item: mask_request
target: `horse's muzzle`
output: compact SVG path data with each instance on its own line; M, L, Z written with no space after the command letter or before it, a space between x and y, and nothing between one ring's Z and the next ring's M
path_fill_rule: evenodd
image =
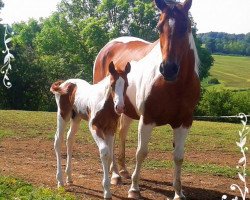
M160 65L160 72L163 76L166 81L175 81L177 77L179 72L179 68L181 68L176 63L167 61L164 65L163 61Z

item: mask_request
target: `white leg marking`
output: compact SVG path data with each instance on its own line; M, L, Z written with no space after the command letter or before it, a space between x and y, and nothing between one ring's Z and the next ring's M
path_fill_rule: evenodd
M151 124L145 125L143 122L143 116L141 116L139 121L138 130L138 145L136 155L136 164L135 169L132 175L132 183L129 192L132 191L139 191L139 181L140 171L142 163L146 157L148 153L148 145L152 131L155 126L155 124Z
M174 158L174 180L173 184L175 192L174 200L175 199L185 198L185 196L183 195L181 183L181 169L183 161L184 155L184 150L185 140L188 134L189 129L185 128L183 128L182 126L178 128L173 130L174 135L174 144L175 146L173 154Z
M107 143L111 143L112 140L113 142L113 136L109 136L104 140L98 136L97 131L102 131L100 130L94 130L92 127L91 121L89 124L89 128L96 143L99 149L101 161L102 161L103 171L103 179L102 184L104 192L104 198L111 198L110 186L109 171L109 167L112 159L111 158L111 152Z
M128 132L129 127L132 121L132 119L127 116L123 114L122 115L120 119L119 136L119 144L118 146L119 150L118 157L118 162L120 169L120 170L123 174L124 171L124 174L127 173L126 165L125 162L126 162L125 157L125 145L126 139Z
M75 118L71 120L71 123L70 128L67 134L67 143L66 141L67 147L67 160L66 169L65 171L67 176L66 181L67 184L73 183L72 178L72 156L73 146L75 139L75 135L77 132L79 128L80 122L81 121L80 117L76 116Z
M58 187L62 186L64 185L63 180L62 170L61 161L61 148L63 140L63 135L65 130L66 122L61 116L59 112L57 114L57 130L55 135L54 146L57 162L57 169L56 178L58 183Z

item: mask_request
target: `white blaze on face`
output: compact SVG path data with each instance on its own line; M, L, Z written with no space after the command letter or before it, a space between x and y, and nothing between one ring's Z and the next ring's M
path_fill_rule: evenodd
M125 82L123 78L119 77L120 78L116 81L115 90L114 103L115 109L120 115L123 111L124 107L124 92Z
M174 31L175 25L175 19L174 18L170 18L169 21L169 26L171 30L171 31L172 36Z

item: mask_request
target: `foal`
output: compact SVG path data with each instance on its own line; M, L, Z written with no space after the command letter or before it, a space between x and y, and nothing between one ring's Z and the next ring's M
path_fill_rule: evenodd
M128 84L127 75L130 71L130 63L127 63L124 71L116 71L112 61L109 65L109 71L110 75L97 84L91 85L84 80L76 79L70 79L64 82L62 81L58 81L52 84L50 91L55 94L56 101L58 109L57 114L57 128L54 145L57 161L57 171L56 178L58 182L58 187L64 185L63 181L61 161L61 146L63 139L63 135L67 121L70 121L70 128L67 134L67 154L66 175L67 173L66 183L71 185L72 181L71 168L72 150L74 141L74 137L79 127L81 119L89 121L89 129L99 149L101 159L103 168L103 180L102 184L104 191L104 198L111 198L109 174L109 168L110 164L113 159L113 142L114 134L116 130L120 114L124 112L124 97Z

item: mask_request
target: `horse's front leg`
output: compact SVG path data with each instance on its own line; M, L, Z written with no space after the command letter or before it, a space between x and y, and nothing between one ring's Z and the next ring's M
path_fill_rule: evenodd
M67 134L67 143L66 141L67 149L67 158L66 169L65 171L67 176L66 181L67 184L69 185L73 183L72 178L72 167L71 169L72 163L72 156L73 146L75 139L75 135L77 132L78 131L81 119L79 115L77 115L73 120L72 118L71 123L70 128Z
M98 147L102 164L103 170L103 179L102 184L104 192L104 199L111 199L110 185L109 172L109 167L112 159L111 156L110 150L106 140L104 137L104 135L103 131L96 127L93 127L91 123L89 124L89 128L96 143ZM108 136L108 140L112 141L113 140L113 136Z
M130 189L128 193L128 197L131 198L136 199L140 199L141 197L140 193L139 184L140 171L142 163L146 157L148 153L148 145L152 131L155 126L154 124L147 124L147 125L143 123L143 116L141 116L138 127L138 145L136 155L136 164L135 169L132 175L132 183Z
M119 174L123 177L129 179L127 178L131 178L130 177L129 173L126 168L125 148L126 139L128 132L129 127L132 121L132 119L127 116L123 114L122 115L120 119L119 136L119 147L118 159L119 169L120 169Z
M64 185L63 180L62 168L61 161L61 148L63 140L63 135L65 130L66 122L61 116L59 112L58 111L57 118L57 130L55 136L54 144L54 148L56 156L57 162L57 171L56 176L58 188L59 187Z
M174 160L174 180L173 184L175 192L174 200L184 200L186 199L182 191L181 180L181 169L183 161L184 155L184 150L185 140L188 134L189 129L185 128L181 126L181 127L178 128L173 130L174 136L173 134L174 140L174 150L173 154Z

